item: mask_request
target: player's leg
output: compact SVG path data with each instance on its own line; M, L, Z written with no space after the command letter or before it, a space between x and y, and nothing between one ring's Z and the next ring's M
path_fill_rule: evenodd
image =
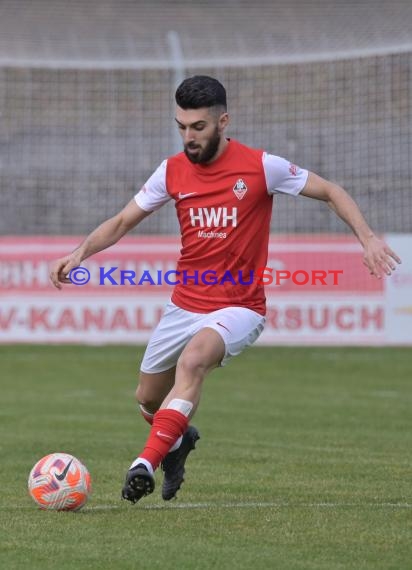
M176 362L189 339L188 329L192 323L187 321L187 314L172 303L168 303L163 316L152 334L148 344L140 367L139 382L136 392L136 398L143 416L148 422L152 424L152 417L158 409L174 383Z
M162 463L162 469L164 472L164 477L162 487L162 496L165 501L174 498L183 481L184 469L184 465L189 454L195 448L196 442L200 437L197 428L189 425L183 436L179 437L169 451ZM164 372L150 374L140 371L139 384L136 391L136 398L143 418L152 426L154 415L172 388L175 380L175 376L176 366ZM147 477L140 464L139 471L140 475L144 475L146 480L143 481L143 488L144 494L149 494L154 488L150 479L147 482ZM132 462L131 469L141 463L139 459ZM148 472L152 473L150 467Z
M240 354L246 346L253 344L263 330L264 318L250 310L241 308L228 308L210 314L202 320L199 326L208 327L201 330L186 347L177 363L176 378L174 386L162 405L162 408L167 408L173 400L180 396L191 400L193 406L189 417L193 416L199 402L201 389L204 378L211 369L218 364L224 365L231 357ZM168 501L175 496L184 480L186 457L195 446L197 432L196 428L190 426L183 437L183 441L179 449L167 455L162 462L162 468L165 474L162 489L162 498ZM224 352L216 355L215 364L209 368L204 369L204 347L208 345L207 339L212 338L214 331L223 341Z
M195 449L196 443L200 436L196 427L189 425L183 436L179 437L175 443L171 448L161 464L164 475L162 487L162 496L165 501L174 498L182 483L184 478L184 466L187 458L190 452ZM167 371L153 374L141 372L140 374L138 387L136 391L136 398L138 402L141 414L148 423L152 425L155 412L158 410L175 383L175 378L176 366Z
M169 303L166 308L165 312L153 333L148 344L142 361L138 387L136 391L136 397L142 414L148 423L152 425L154 415L174 383L176 363L182 351L191 337L190 329L197 317ZM135 460L130 467L126 477L126 482L122 491L122 497L134 502L144 495L152 492L154 488L153 470L149 462ZM177 448L182 442L182 436L175 441L172 450Z
M149 463L154 471L157 468L177 439L184 434L188 426L189 420L193 415L198 405L203 381L208 372L219 365L225 354L225 344L220 334L210 328L204 328L195 334L183 350L177 362L174 385L162 404L158 412L154 414L152 429L143 452L139 457Z
M194 405L189 413L189 419L193 416L199 403L203 381L209 371L218 366L224 355L225 348L223 340L216 332L209 328L205 328L196 334L186 347L178 361L177 366L175 384L162 405L162 409L167 409L173 401L177 402L182 398ZM180 444L177 449L172 448L161 463L164 476L162 487L162 498L169 501L175 497L184 480L186 460L190 452L195 448L196 442L200 437L197 428L190 424L183 436Z
M156 413L174 385L175 380L176 366L167 371L159 373L150 374L142 372L140 374L140 381L136 393L136 398L138 402L140 411L144 419L152 426L154 414ZM189 443L192 445L191 449L194 449L194 443L199 437L197 429L193 427L187 429L188 433L178 439L169 451L172 452L178 449L183 441L187 446Z
M221 335L211 328L205 327L198 332L189 342L186 346L178 360L176 368L175 381L173 386L161 405L161 409L166 409L174 399L180 399L191 403L190 410L187 414L188 419L194 415L199 403L203 381L206 376L210 371L219 366L225 354L225 344Z
M139 382L136 392L136 398L143 418L151 425L153 421L154 414L159 408L165 397L169 392L174 383L175 373L175 366L165 371L150 373L140 371ZM127 477L127 484L122 492L122 497L134 502L145 495L152 493L155 485L152 471L141 462L135 465L135 461L129 470L129 474L133 469L133 477Z
M136 397L141 413L146 421L152 425L153 416L160 407L162 403L174 385L176 367L174 367L162 372L149 373L140 371L139 378L139 383L136 390Z
M139 378L139 382L136 392L136 399L138 403L140 411L144 419L151 425L155 414L174 383L175 375L175 366L165 371L149 373L140 371ZM141 460L133 462L126 477L126 483L122 491L122 497L133 502L135 502L145 495L152 493L155 486L152 467Z
M225 345L220 335L214 330L206 328L198 332L187 344L177 362L174 386L166 397L159 411L154 414L151 431L143 451L132 465L126 478L126 483L123 489L122 496L130 501L135 502L143 496L152 492L154 488L153 472L163 461L163 468L165 475L162 491L162 495L165 500L169 500L174 497L183 480L185 462L189 453L195 447L195 443L199 437L197 430L193 426L189 426L189 419L193 414L199 402L202 383L207 373L218 365L224 356L225 352ZM175 450L176 444L181 439L179 447Z
M146 472L141 474L137 473L136 477L144 487L147 469L152 472L162 460L168 467L165 479L175 479L173 496L183 480L184 462L189 451L195 447L182 447L183 463L183 471L181 461L168 462L169 458L180 455L174 452L170 453L168 458L164 459L175 441L184 434L182 446L190 429L185 433L189 419L193 414L199 402L202 384L207 373L220 364L224 365L229 358L241 353L244 348L252 344L258 337L264 328L264 318L253 311L244 308L234 307L216 311L208 315L194 316L194 325L188 332L193 335L177 361L175 384L159 410L154 416L152 429L143 452L136 461L136 468L140 470L139 459L144 463ZM130 477L134 478L134 474L129 472L123 492L123 497L134 502L144 496L145 492L136 493L127 486Z

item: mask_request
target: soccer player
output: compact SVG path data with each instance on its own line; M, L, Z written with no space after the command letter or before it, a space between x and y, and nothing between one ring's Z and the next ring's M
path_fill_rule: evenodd
M177 265L177 283L161 320L152 335L143 358L136 395L142 415L152 426L145 446L128 470L122 493L124 499L135 502L155 489L154 472L161 464L164 474L162 496L166 501L174 498L184 479L185 463L199 436L197 429L189 424L199 403L203 381L211 370L226 363L256 341L264 328L265 316L264 286L256 279L234 283L229 280L217 286L207 275L223 276L228 270L232 276L247 276L266 266L273 195L278 192L325 201L353 231L364 249L364 262L371 274L379 278L392 272L400 259L386 244L374 235L353 199L339 186L280 157L251 148L224 136L229 121L225 89L219 81L209 76L194 76L183 81L176 91L176 123L183 141L183 152L164 160L125 208L96 228L74 252L53 264L50 277L56 287L61 289L61 283L70 283L69 273L85 259L115 243L145 218L170 200L174 200L181 229L182 249Z

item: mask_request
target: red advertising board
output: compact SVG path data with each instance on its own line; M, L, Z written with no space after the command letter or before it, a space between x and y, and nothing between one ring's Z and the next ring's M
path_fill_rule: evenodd
M63 286L62 290L56 290L49 281L49 265L52 260L65 255L76 247L81 238L47 237L0 237L0 342L145 343L160 317L165 303L170 297L172 286L163 278L168 271L172 280L180 245L177 237L125 237L120 243L84 262L90 278L85 284ZM354 238L334 235L306 236L271 236L268 262L264 274L268 304L266 328L260 339L260 344L382 344L384 340L385 314L384 305L384 282L371 277L362 263L362 249Z

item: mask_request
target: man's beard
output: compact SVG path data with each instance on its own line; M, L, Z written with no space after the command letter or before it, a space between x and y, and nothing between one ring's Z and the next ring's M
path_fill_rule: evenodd
M192 163L197 164L204 164L209 162L214 157L217 152L220 142L221 138L217 126L214 133L204 149L200 150L197 154L192 154L188 152L188 149L196 149L201 148L196 145L191 146L190 143L184 146L184 151L187 157Z

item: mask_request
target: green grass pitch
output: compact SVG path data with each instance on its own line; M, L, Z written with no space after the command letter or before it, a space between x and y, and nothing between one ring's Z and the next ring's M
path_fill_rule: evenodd
M252 348L206 379L201 405L194 420L202 435L196 450L188 459L186 480L176 501L166 504L160 498L161 472L157 472L155 493L135 505L119 500L126 469L143 445L149 427L137 413L134 399L135 377L142 350L131 347L0 346L0 414L0 569L153 569L270 569L283 570L412 569L412 353L407 348ZM93 493L86 507L78 513L40 512L27 493L27 476L34 462L53 450L72 453L84 461L92 475Z

